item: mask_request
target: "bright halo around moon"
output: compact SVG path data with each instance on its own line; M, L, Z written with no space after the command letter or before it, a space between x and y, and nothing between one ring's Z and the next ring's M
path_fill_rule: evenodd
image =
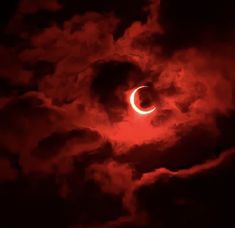
M149 86L141 86L137 88L131 93L130 98L130 103L133 109L138 113L142 115L146 115L150 114L156 110L156 107L154 107L148 110L143 110L137 107L137 105L135 103L135 97L137 93L140 89L148 87Z

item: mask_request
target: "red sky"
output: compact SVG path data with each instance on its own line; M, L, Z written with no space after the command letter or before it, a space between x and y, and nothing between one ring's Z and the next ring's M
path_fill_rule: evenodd
M234 55L234 15L231 10L233 3L227 0L221 3L214 1L178 1L164 0L112 1L102 0L98 3L93 1L64 1L22 0L3 6L0 33L0 199L1 227L188 227L225 227L235 223L229 207L234 206L235 201L233 184L235 147L234 142L234 88L235 84ZM148 115L140 115L133 110L129 100L131 92L139 86L148 86L137 94L137 105L141 108L156 107L155 111Z

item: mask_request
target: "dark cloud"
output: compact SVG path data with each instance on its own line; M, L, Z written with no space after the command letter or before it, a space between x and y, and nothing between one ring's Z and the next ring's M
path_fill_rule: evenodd
M114 13L119 19L120 17L120 22L114 34L114 38L116 39L123 35L123 34L128 27L135 21L140 21L145 22L147 19L147 10L145 10L145 7L147 7L148 1L146 0L138 0L136 1L132 0L127 2L119 1L115 0L111 2L107 0L102 0L98 2L93 2L92 0L84 1L86 2L82 1L71 0L67 1L61 0L61 1L64 6L64 10L63 14L62 14L64 18L67 17L67 18L74 14L82 14L89 11L101 13ZM131 11L127 11L128 7Z
M117 162L113 161L109 161L109 162L98 164L92 164L88 169L88 176L98 182L101 187L102 191L107 193L120 194L124 192L129 188L132 183L132 179L133 173L132 169L128 165L122 164L118 164Z
M0 159L1 168L1 172L0 179L2 181L7 181L16 179L17 175L17 171L12 166L9 160L5 159L1 158L3 159Z
M1 120L1 143L5 148L9 149L14 153L22 152L35 145L38 139L44 135L45 136L55 129L59 129L61 125L65 123L61 114L57 111L50 108L49 103L47 107L46 101L42 95L36 93L32 93L24 96L18 99L17 98L7 104L2 108L0 112Z
M188 1L184 0L176 1L169 0L161 1L159 14L159 18L160 22L164 29L165 33L162 38L157 38L165 47L167 51L171 51L176 49L194 46L194 47L199 46L209 45L214 42L218 40L232 40L234 36L234 26L235 18L232 10L234 7L234 2L230 0L220 1L214 1L210 0L206 1L198 0Z
M1 22L0 27L1 33L2 31L5 27L8 22L14 14L18 6L18 0L13 0L15 1L11 1L11 4L8 4L6 3L4 8L1 8Z
M108 62L100 63L96 64L95 69L95 75L92 81L91 86L91 92L98 100L104 107L107 111L110 118L114 121L120 121L123 117L123 110L127 110L127 104L125 100L125 93L121 94L119 91L126 89L128 89L128 85L130 81L135 81L136 84L145 78L140 68L136 65L130 62L120 61L110 61Z
M87 129L75 129L68 132L61 132L63 133L57 132L53 133L49 136L39 141L37 149L34 151L34 155L39 157L41 158L45 158L47 159L51 157L55 157L61 151L65 150L65 148L67 149L67 153L69 153L68 148L66 148L66 144L67 145L71 146L71 144L76 144L74 145L78 146L77 151L81 150L79 147L83 146L85 144L91 144L96 142L101 139L100 138L99 134L95 132L90 131Z
M58 197L56 190L55 179L47 177L49 178L38 178L19 181L9 183L1 184L0 196L1 202L0 210L2 219L1 218L0 225L3 227L29 227L33 226L36 227L47 226L66 227L69 215L68 210L67 203Z
M213 132L205 126L199 125L187 130L182 130L184 126L180 126L177 131L177 134L180 138L178 142L167 148L163 148L166 146L164 141L162 142L145 144L133 147L126 154L119 157L120 161L125 162L134 166L137 173L142 174L153 170L157 168L165 167L171 170L176 170L191 167L191 166L202 162L210 158L213 158L215 155L214 151L216 147L216 140L218 140L217 134Z
M234 161L234 150L225 152L222 156L215 160L212 160L202 165L196 166L187 170L181 170L176 172L172 172L168 170L162 169L157 170L148 176L144 176L140 182L134 193L137 204L137 211L145 213L146 224L153 226L168 227L176 226L177 227L219 227L233 223L233 218L230 208L234 203L234 198L230 196L234 190L233 184L231 182L234 176L232 165Z

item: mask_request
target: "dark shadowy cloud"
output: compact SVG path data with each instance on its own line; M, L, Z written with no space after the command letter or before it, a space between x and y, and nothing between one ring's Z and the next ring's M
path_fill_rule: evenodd
M144 225L166 227L199 227L197 226L206 227L211 226L218 227L231 224L233 217L230 208L234 203L233 193L234 187L231 181L234 176L233 166L234 158L234 149L231 149L215 159L207 161L203 164L194 166L188 169L179 170L175 172L162 168L156 170L150 173L143 175L141 179L136 182L133 193L127 195L128 207L137 213L135 219Z

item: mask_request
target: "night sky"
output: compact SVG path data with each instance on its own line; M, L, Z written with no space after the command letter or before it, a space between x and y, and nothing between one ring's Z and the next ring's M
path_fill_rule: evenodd
M234 209L235 205L235 44L235 2L230 0L23 0L2 1L0 12L0 214L0 228L159 228L222 228L235 227ZM146 115L139 114L133 107L130 98L134 91L141 87L135 95L135 106L144 112L154 107L154 111Z

